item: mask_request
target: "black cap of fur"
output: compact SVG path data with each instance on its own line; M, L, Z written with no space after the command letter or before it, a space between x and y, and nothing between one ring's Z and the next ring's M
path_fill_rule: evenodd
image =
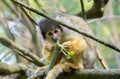
M43 38L45 38L45 34L50 30L57 28L59 28L62 32L62 29L60 25L53 21L46 18L42 18L39 23L39 26L43 36Z

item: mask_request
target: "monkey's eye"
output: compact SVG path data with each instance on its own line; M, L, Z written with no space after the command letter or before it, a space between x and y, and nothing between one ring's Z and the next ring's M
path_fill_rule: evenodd
M54 29L54 33L58 33L58 32L57 28L55 31Z
M50 36L54 34L51 32L48 33L49 37Z

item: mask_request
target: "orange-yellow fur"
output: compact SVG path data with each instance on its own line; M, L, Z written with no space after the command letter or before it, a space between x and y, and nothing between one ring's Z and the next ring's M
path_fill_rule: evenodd
M43 56L47 55L48 54L49 55L46 60L48 61L46 62L50 62L50 60L52 56L52 50L51 50L45 46L44 45L44 50L43 54L44 52Z
M85 40L81 37L73 37L69 38L66 40L70 42L69 48L68 46L68 51L74 51L76 55L77 54L80 54L81 53L86 49L87 45Z

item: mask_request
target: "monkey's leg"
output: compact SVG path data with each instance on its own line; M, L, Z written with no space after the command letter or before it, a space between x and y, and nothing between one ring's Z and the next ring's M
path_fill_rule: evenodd
M84 69L83 62L84 62L82 56L82 54L75 54L72 58L72 60L73 68L79 70Z
M50 70L47 75L45 79L55 79L59 74L63 72L63 64L61 63L59 64L58 64L54 67L52 67L54 68Z
M83 69L83 65L82 67L76 66L76 65L69 62L64 62L66 63L60 63L58 64L54 67L52 67L54 68L50 70L47 75L45 79L55 79L60 73L65 72L70 72L71 69Z
M50 70L47 75L45 79L55 79L60 73L65 72L69 72L73 66L72 63L66 62L65 63L61 63L57 64L54 68L53 66L53 69Z

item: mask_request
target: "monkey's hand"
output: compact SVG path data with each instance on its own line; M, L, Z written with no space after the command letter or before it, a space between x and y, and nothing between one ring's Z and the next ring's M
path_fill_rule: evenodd
M66 41L68 42L65 42L62 44L66 50L69 50L70 49L71 41Z
M64 48L68 51L74 51L76 55L77 54L82 53L86 48L87 46L86 41L81 37L76 37L72 38L69 38L68 41L63 43Z
M53 50L53 45L49 43L46 43L44 46L45 49L51 51L49 50Z
M44 48L43 57L47 56L45 55L49 55L46 59L48 63L49 61L50 63L51 57L53 53L52 50L53 52L53 45L49 43L45 43Z

